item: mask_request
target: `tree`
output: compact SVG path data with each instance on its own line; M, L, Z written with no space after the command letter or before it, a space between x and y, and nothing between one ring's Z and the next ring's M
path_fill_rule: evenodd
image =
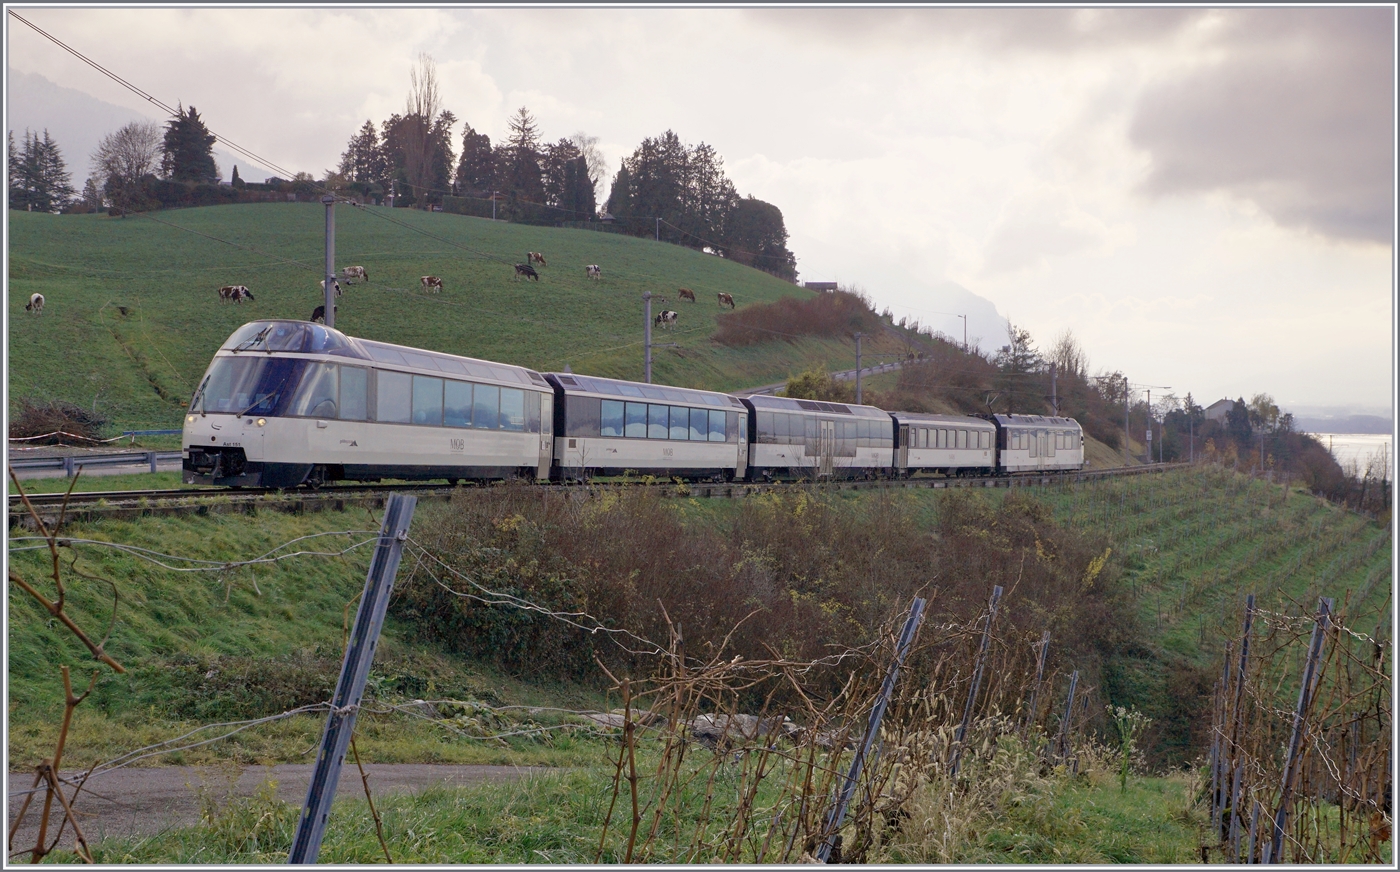
M241 188L246 186L246 184L241 178L236 164L232 167L231 181L231 185L236 188Z
M1265 393L1255 394L1249 404L1249 417L1250 423L1254 428L1269 432L1274 431L1277 427L1280 411L1278 407L1271 396Z
M749 196L736 202L725 221L721 253L728 259L757 268L790 281L796 280L796 257L785 247L788 237L781 212L776 206Z
M140 192L141 180L154 172L161 154L162 135L160 126L150 121L130 122L101 140L91 157L95 175L102 180L104 194L117 214L123 215L132 209L144 205Z
M93 212L100 211L105 204L97 178L90 175L85 182L81 198L81 202L86 211Z
M1086 381L1088 364L1087 355L1070 329L1066 328L1057 338L1047 356L1048 361L1055 364L1060 377L1076 378Z
M797 399L807 399L826 402L853 403L855 398L852 383L836 381L830 373L822 369L812 369L790 378L783 392L784 396Z
M73 201L76 193L57 144L45 128L42 138L26 129L22 151L16 152L12 130L8 139L8 154L10 161L10 175L8 183L11 208L48 212L59 212Z
M1009 342L996 353L993 361L1000 373L998 380L999 387L1007 396L1007 414L1015 414L1015 399L1018 388L1024 397L1028 395L1030 387L1026 376L1039 370L1043 362L1028 331L1018 327L1008 321L1007 333Z
M560 210L563 220L588 220L595 216L596 202L593 183L588 174L587 160L579 147L571 139L562 139L545 147L541 162L546 204Z
M508 123L510 134L497 156L497 164L501 171L501 183L512 198L537 203L543 202L545 196L542 170L540 164L539 136L535 119L523 105Z
M430 205L428 195L433 186L439 164L438 160L442 137L434 122L440 123L441 95L437 79L435 62L429 53L420 53L417 66L410 70L410 91L408 96L406 112L401 124L403 170L418 199L426 209Z
M570 141L577 147L587 164L587 175L593 187L595 200L601 193L600 185L606 177L608 168L606 160L598 146L599 138L595 136L590 136L581 131L570 137Z
M219 181L219 172L212 153L213 145L218 139L207 129L193 104L187 111L178 106L176 116L167 122L162 145L163 156L161 166L162 176L173 180L212 184Z
M1227 411L1225 416L1227 432L1241 448L1247 448L1253 434L1253 427L1249 408L1241 397L1235 401L1234 405Z
M496 172L490 137L476 131L468 122L464 127L462 138L462 152L457 167L454 182L454 191L463 196L487 196L494 189Z
M607 213L616 218L623 218L631 215L631 179L625 160L613 180L606 208Z
M381 147L379 135L372 121L367 120L358 133L349 140L346 151L342 154L338 172L352 182L368 184L384 181L387 171L385 155Z

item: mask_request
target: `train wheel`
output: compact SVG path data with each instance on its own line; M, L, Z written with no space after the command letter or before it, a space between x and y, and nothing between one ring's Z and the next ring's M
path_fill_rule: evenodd
M323 486L326 482L327 476L325 467L321 465L317 465L312 467L305 480L305 484L312 490L316 490Z

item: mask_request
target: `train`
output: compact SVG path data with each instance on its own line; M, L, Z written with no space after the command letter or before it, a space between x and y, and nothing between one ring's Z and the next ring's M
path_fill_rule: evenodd
M747 396L529 368L353 337L319 323L261 319L241 326L219 347L189 402L181 441L184 483L231 487L312 488L339 481L444 480L450 483L510 480L570 482L615 475L653 476L670 480L756 481L996 475L1083 469L1084 431L1073 418L1032 415L957 416L885 411L874 406L759 395Z

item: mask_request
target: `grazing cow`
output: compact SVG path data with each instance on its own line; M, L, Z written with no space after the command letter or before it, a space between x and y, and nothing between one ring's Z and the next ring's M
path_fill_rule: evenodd
M586 273L588 278L593 279L601 279L601 266L594 264L586 266Z
M731 294L724 292L718 292L717 297L719 306L727 306L733 310L735 307L735 303Z
M44 306L45 300L44 296L39 293L33 293L30 297L28 302L25 307L26 311L29 311L36 315L41 314Z
M432 290L434 293L443 291L443 283L441 278L436 276L420 276L420 282L424 290Z
M325 309L324 305L318 305L314 310L309 320L313 322L321 321L324 322L325 318ZM338 314L338 306L333 306L333 314Z
M693 291L686 288L679 288L679 297L683 300L688 300L694 303L696 299Z
M253 300L255 299L249 290L244 286L224 286L219 289L219 294L221 302L230 301L241 304L244 299Z
M528 264L520 264L518 263L514 265L515 273L514 279L518 279L522 276L533 279L538 282L539 276L536 270Z
M538 263L542 266L548 266L542 253L536 252L527 252L527 263Z
M331 279L336 298L342 296L342 290L339 281L335 279ZM326 288L326 282L324 279L319 282L323 295Z
M658 314L654 320L657 327L672 327L677 323L678 317L678 313L674 311L666 310Z
M368 282L367 272L363 266L349 266L341 269L341 277L345 278L348 284L353 283L353 280L357 278Z

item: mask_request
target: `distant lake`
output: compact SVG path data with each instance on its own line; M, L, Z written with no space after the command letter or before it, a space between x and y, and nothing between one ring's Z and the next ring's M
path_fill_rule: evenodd
M1314 433L1313 436L1325 446L1329 446L1335 458L1345 469L1350 461L1355 460L1360 471L1364 472L1367 461L1384 447L1389 468L1389 478L1393 479L1395 463L1393 438L1391 434L1340 434Z

